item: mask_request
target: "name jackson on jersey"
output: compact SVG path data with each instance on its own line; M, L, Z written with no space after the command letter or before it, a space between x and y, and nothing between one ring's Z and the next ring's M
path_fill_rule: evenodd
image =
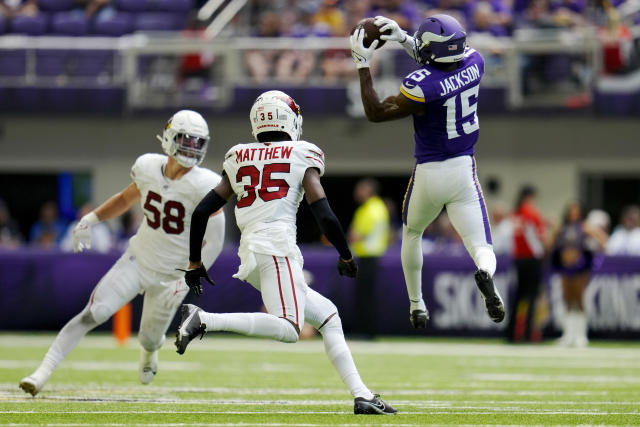
M480 79L481 75L479 68L477 64L472 64L471 66L451 76L440 81L439 83L442 90L439 95L444 96L465 86L472 82Z

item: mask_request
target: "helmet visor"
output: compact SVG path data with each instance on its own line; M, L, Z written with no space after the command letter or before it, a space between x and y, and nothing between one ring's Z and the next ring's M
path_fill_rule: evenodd
M178 147L178 153L179 153L188 157L195 157L203 153L206 149L209 138L205 138L197 136L190 135L185 133L178 133L175 137L175 141Z

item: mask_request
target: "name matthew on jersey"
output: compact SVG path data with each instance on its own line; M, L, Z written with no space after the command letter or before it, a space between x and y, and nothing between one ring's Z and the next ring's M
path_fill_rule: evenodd
M273 147L266 146L257 148L259 147L246 148L235 150L235 159L236 163L248 161L257 161L277 159L289 159L294 146L287 145L281 146L278 145Z
M479 68L477 64L472 64L472 65L457 73L444 79L439 82L442 90L439 95L444 96L470 83L480 79L480 73Z

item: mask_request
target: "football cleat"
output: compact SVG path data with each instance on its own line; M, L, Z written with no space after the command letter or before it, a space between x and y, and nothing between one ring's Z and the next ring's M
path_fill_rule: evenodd
M145 350L141 348L141 358L139 368L139 379L142 384L150 384L154 379L157 372L158 362L158 353L159 352L155 351L150 354Z
M32 374L24 378L20 381L19 386L22 390L34 396L39 393L39 392L47 381L50 376L41 374L37 370Z
M387 403L380 399L378 394L375 394L372 399L367 400L362 397L355 398L354 403L354 414L377 415L392 415L397 413L397 410Z
M503 302L496 288L490 275L485 270L477 270L474 276L477 286L479 289L484 300L488 314L493 322L498 323L504 319L505 315L505 310Z
M428 310L423 310L417 309L410 312L410 321L412 325L415 329L421 329L426 328L427 323L430 318Z
M177 353L182 354L186 351L187 346L196 336L200 335L201 340L206 332L206 325L200 321L199 312L203 311L197 306L189 304L183 304L180 309L181 311L181 320L176 337L175 345L177 349Z

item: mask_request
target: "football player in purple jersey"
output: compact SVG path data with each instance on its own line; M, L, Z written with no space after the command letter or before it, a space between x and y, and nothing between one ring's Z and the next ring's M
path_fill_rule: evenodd
M395 21L381 16L376 17L375 24L379 26L381 32L392 31L379 37L388 41L397 41L421 67L403 79L399 94L380 100L374 88L368 64L379 41L374 40L368 48L364 46L364 29L357 30L350 38L352 56L358 68L362 101L367 118L374 123L413 116L416 166L410 179L403 206L402 264L410 302L410 321L415 328L425 328L429 315L422 297L421 273L423 261L421 238L425 229L445 207L452 223L477 267L475 280L485 302L489 317L495 322L501 322L505 315L504 305L492 279L496 269L496 259L492 246L491 234L487 211L477 176L474 148L479 132L477 109L479 83L485 70L482 55L466 45L466 32L455 18L441 13L425 19L413 37L401 29Z

